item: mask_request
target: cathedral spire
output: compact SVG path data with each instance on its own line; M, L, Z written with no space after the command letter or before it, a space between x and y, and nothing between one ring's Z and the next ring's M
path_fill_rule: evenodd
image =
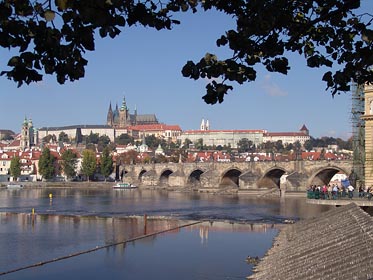
M107 116L107 125L112 126L113 124L114 115L113 112L111 104L111 101L110 103Z

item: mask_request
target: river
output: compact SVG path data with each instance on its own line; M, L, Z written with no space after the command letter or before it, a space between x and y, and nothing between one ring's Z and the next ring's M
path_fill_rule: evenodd
M312 217L331 208L324 206L307 205L304 198L261 198L245 196L229 196L195 193L188 193L147 190L78 189L70 188L25 188L21 190L0 189L0 277L4 279L104 279L108 278L115 279L242 279L251 274L252 265L245 263L246 256L262 256L270 248L279 228L288 221ZM91 252L49 263L49 260L91 250ZM46 265L22 269L44 261ZM148 237L128 242L123 242L144 235ZM196 221L201 223L182 227ZM150 235L161 231L164 233Z

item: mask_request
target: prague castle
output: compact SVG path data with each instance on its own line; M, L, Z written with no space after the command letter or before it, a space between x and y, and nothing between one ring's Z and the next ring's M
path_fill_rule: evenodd
M61 132L66 133L70 139L74 139L78 143L81 141L82 135L89 135L90 133L108 136L111 141L122 134L128 134L137 139L143 139L141 138L150 134L143 131L150 127L153 133L158 130L162 130L157 133L157 135L165 134L165 138L174 138L176 142L176 138L181 132L181 128L178 126L169 126L159 123L156 116L153 114L138 114L136 109L134 110L134 114L130 114L129 109L126 103L125 96L119 109L117 104L114 110L111 103L110 103L106 118L106 125L75 125L59 127L43 127L38 130L38 135L39 139L42 139L48 135L54 135L57 139Z
M119 110L117 104L114 112L112 109L111 102L109 108L107 115L107 126L114 128L126 128L130 126L141 125L158 124L158 120L154 114L137 115L137 109L135 109L134 114L130 114L126 102L125 98L123 98L122 104Z

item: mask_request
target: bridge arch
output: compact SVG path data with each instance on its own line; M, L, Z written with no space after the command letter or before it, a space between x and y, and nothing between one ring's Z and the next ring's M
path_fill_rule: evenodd
M333 176L339 172L341 172L347 175L347 177L349 176L349 172L337 166L326 166L328 167L321 168L315 171L310 178L307 186L304 187L308 188L311 185L328 185Z
M162 171L159 179L160 185L168 185L169 176L174 172L170 169L165 169L167 170Z
M278 167L273 167L266 171L264 175L258 180L257 185L260 188L275 188L280 189L280 180L282 176L283 175L287 172L286 171L284 168Z
M204 171L200 169L196 169L191 172L187 179L187 184L190 185L200 186L201 182L200 181L200 177L204 172Z
M126 176L127 178L127 174L129 174L129 170L128 172L125 168L119 168L117 173L116 171L116 176L115 176L116 178L114 179L122 181L125 180Z
M142 182L143 176L147 171L148 170L143 169L139 172L138 177L138 181L141 182Z
M219 185L220 187L227 186L225 187L231 186L239 188L239 177L242 173L242 171L236 168L231 168L224 172L221 178Z

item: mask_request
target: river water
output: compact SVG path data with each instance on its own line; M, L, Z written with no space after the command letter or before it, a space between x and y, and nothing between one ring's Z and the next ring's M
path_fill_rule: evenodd
M21 190L0 189L0 278L7 279L146 279L243 279L251 274L252 266L244 261L248 255L262 257L271 246L273 239L286 221L313 217L331 208L325 206L307 205L304 198L269 199L244 196L225 196L208 194L142 190L82 189L26 188ZM48 261L80 252L87 253L54 262ZM142 236L148 236L134 241L124 242ZM42 262L48 262L42 266L32 266ZM196 221L201 223L183 227Z

